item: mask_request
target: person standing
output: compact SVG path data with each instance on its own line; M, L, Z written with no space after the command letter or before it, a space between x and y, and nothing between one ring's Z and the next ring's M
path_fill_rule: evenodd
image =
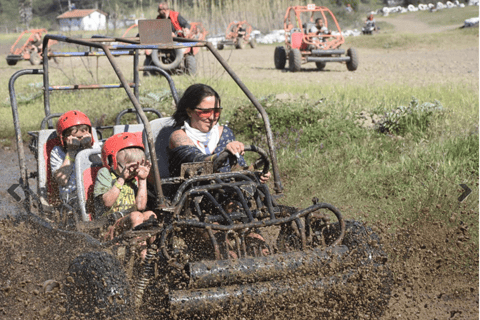
M180 15L180 13L169 9L167 2L161 2L158 7L158 14L157 19L170 19L172 24L172 34L179 36L184 37L188 35L190 27L191 27L188 21Z

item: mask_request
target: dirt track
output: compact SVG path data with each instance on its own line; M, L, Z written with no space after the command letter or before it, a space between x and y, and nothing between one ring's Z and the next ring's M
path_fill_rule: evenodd
M430 220L428 212L435 208L425 208L425 219L414 226L405 227L393 232L385 225L377 225L373 228L382 236L394 276L395 284L392 297L383 319L478 319L479 292L478 287L478 244L468 242L469 226L463 225L459 217L453 227ZM272 47L260 46L254 50L234 51L225 50L221 53L230 61L232 66L242 79L248 74L250 82L256 79L278 79L275 81L303 81L360 83L370 81L370 85L382 85L386 83L399 83L422 85L455 81L469 82L478 87L478 53L478 43L474 46L448 51L429 50L407 51L389 51L360 50L361 63L359 70L353 73L347 72L345 66L338 64L329 64L325 73L308 72L314 65L305 68L307 72L292 74L274 69ZM42 285L46 280L53 279L62 282L69 263L85 246L85 239L73 238L68 235L51 234L43 229L35 229L23 224L15 225L6 221L0 221L0 251L4 257L0 260L0 319L60 319L64 317L64 297L60 290L55 289L50 293L43 293ZM0 172L0 217L9 212L23 210L13 203L5 190L19 179L16 171L17 155L11 150L1 150L0 161L3 168L13 168ZM295 318L295 308L287 313L278 316L282 318ZM478 212L463 211L460 206L458 215L478 215ZM422 25L424 32L436 32L438 28L434 30ZM260 312L255 318L261 318Z

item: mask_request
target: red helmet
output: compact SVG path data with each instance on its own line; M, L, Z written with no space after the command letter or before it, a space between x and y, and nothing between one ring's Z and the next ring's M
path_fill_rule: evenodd
M117 153L121 150L130 147L139 147L145 150L144 145L142 141L142 132L122 132L114 135L107 139L103 145L102 150L102 162L105 167L110 170L112 167L115 171L117 168Z
M85 114L80 111L76 110L72 110L67 112L66 112L58 119L57 126L57 135L60 139L63 147L63 140L62 135L64 131L73 126L78 125L88 125L91 132L91 123L89 119ZM93 145L93 138L92 140L92 147Z

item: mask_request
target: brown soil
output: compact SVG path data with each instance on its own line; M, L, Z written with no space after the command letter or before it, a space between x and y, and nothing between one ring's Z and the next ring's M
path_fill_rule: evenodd
M433 220L425 207L424 220L393 230L387 225L377 224L372 227L381 237L389 258L389 266L394 278L392 297L382 319L478 319L479 311L478 266L478 244L470 241L470 227L462 222L461 215L478 215L478 212L460 211L458 218L450 224ZM63 292L66 271L73 258L83 251L95 250L95 246L81 237L63 233L52 232L48 229L23 222L14 222L5 219L0 221L0 253L0 319L65 319L65 296ZM377 85L401 83L415 85L423 85L455 81L470 83L478 88L478 41L475 46L451 50L390 51L360 50L361 64L357 72L347 72L345 66L340 64L328 64L326 72L314 72L314 65L305 67L303 72L296 74L275 70L273 64L273 51L271 46L259 46L255 49L235 50L226 50L222 52L241 79L251 81L269 79L294 83L313 81L320 83L367 83ZM5 191L11 184L18 181L17 156L14 150L5 150L0 151L0 164L12 170L0 170L0 217L13 213L24 212L20 205L14 203ZM282 305L282 311L267 315L258 309L250 318L271 318L284 319L316 318L320 312L326 312L325 305L321 306L300 305ZM337 318L352 319L351 314L330 309L324 318ZM43 285L48 280L57 280L61 287L45 292ZM372 318L368 315L356 314L357 318ZM357 301L353 297L349 304L354 308ZM238 318L231 314L223 314L224 318Z
M388 256L388 264L393 276L392 297L381 319L477 319L479 298L478 283L478 244L470 241L469 226L463 224L461 216L479 213L462 211L453 226L431 219L426 208L424 221L420 221L413 225L406 225L394 231L389 225L377 224L371 227L380 237ZM98 248L84 237L51 231L34 223L29 223L17 218L15 223L9 219L0 220L0 251L3 257L0 261L0 316L5 319L63 319L66 315L66 297L64 291L66 272L70 263L78 254L88 251L94 251ZM358 312L366 295L375 296L376 284L369 269L362 271L360 286L343 288L329 288L328 293L340 298L328 299L328 305L321 301L323 296L308 295L308 304L289 304L287 299L273 304L274 308L266 308L261 312L247 313L248 317L253 319L288 318L302 319L315 316L327 319L350 319L359 317L372 318L371 314ZM18 179L15 173L3 174L0 184L2 191ZM16 162L16 152L4 150L0 155L0 163ZM2 203L9 203L8 212L24 212L19 205L11 202L9 195L2 194ZM45 292L45 283L49 280L58 281L59 287L50 292ZM240 318L224 312L220 317L229 319ZM336 312L337 304L342 305L342 312ZM301 279L296 279L295 285L302 284Z

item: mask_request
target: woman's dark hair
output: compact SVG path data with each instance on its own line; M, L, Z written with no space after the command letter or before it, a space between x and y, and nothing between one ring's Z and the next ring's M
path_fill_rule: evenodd
M185 91L183 95L180 99L177 105L177 109L172 116L175 122L175 126L182 126L185 121L189 119L187 112L187 109L193 110L200 104L203 99L207 97L214 96L215 98L215 107L217 108L221 106L221 101L220 97L216 91L211 87L207 85L198 83L200 84L194 84L188 87Z

